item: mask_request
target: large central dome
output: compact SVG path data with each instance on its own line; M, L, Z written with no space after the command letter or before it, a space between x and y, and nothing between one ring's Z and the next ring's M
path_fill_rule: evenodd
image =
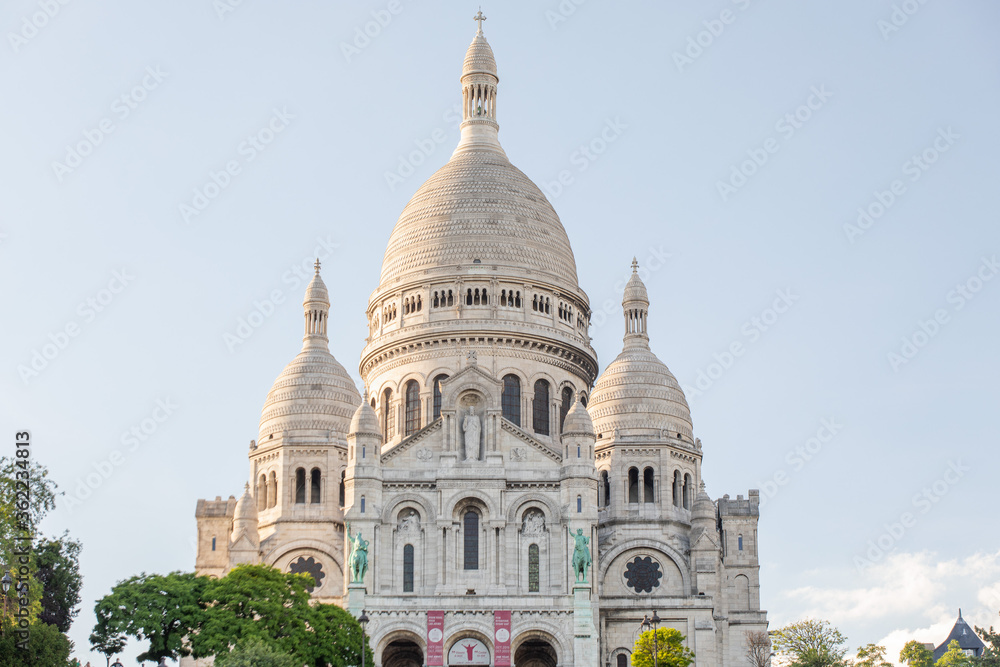
M567 234L554 210L538 187L522 172L510 163L502 152L487 150L459 151L419 189L404 209L390 237L383 261L380 282L384 287L408 275L419 276L444 268L454 271L456 266L478 263L494 266L504 274L536 274L574 292L578 285L575 261Z

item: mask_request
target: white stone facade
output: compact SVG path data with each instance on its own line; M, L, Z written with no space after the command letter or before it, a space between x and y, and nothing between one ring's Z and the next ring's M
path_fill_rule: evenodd
M315 575L314 598L367 613L376 666L409 667L426 664L428 611L444 611L444 656L461 640L476 639L495 655L494 611L511 611L511 665L619 667L634 645L643 616L656 610L664 625L681 630L701 667L743 664L744 632L767 629L766 615L759 607L757 541L758 495L713 501L703 492L701 442L695 438L686 400L675 378L650 349L647 329L648 295L635 271L624 292L625 347L601 376L588 333L590 311L565 230L543 193L509 162L496 136L497 72L492 51L480 29L468 50L461 80L464 108L461 140L451 160L418 190L394 227L367 314L371 333L359 361L364 397L328 349L329 296L318 269L304 300L304 348L275 382L262 413L258 440L251 444L249 483L240 499L198 501L198 572L220 576L239 563L258 562ZM368 570L361 582L350 581L347 527L368 541ZM593 560L585 582L578 582L571 565L576 533L588 538Z

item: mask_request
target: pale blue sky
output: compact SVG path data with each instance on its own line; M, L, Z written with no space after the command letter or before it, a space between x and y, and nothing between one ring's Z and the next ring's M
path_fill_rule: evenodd
M485 31L498 59L500 137L510 159L548 193L573 243L580 279L596 312L592 334L603 367L621 350L620 288L634 254L643 266L661 263L648 277L652 347L685 386L705 389L688 397L705 453L703 474L713 497L772 489L760 518L761 598L774 627L810 614L831 620L857 645L873 641L942 640L960 605L971 623L995 623L1000 605L1000 557L995 533L996 417L1000 288L993 264L1000 251L997 211L998 5L985 1L902 3L918 10L890 32L894 4L886 0L819 3L742 1L561 4L554 0L484 5ZM127 575L192 569L195 500L240 493L247 475L246 451L271 382L300 347L302 283L293 267L310 265L319 248L332 300L331 350L355 378L366 329L364 313L392 226L410 194L449 157L459 135L451 111L460 98L458 79L478 3L407 2L363 49L346 57L342 46L390 3L244 2L220 18L211 0L148 4L115 0L69 3L34 33L23 24L39 11L36 1L10 0L2 19L0 135L0 309L3 313L0 421L11 454L14 430L32 429L36 456L69 495L117 449L123 457L97 489L73 508L65 497L44 527L50 534L67 528L83 542L84 603L71 634L82 661L104 662L87 651L94 601ZM180 210L231 160L239 170L200 213L186 222ZM225 340L263 299L281 300L248 339L235 346ZM76 332L36 376L18 370L68 327ZM134 446L121 435L154 416L158 400L177 405ZM386 179L419 144L429 153L401 183ZM97 144L71 172L53 165L82 140ZM892 204L865 229L847 230L863 207L878 215L879 197ZM719 187L751 157L745 183L722 195ZM242 143L270 124L275 139L259 151ZM603 134L613 139L593 161L578 151ZM729 364L724 354L735 342L743 352ZM921 346L905 358L903 337ZM927 151L924 169L909 161Z

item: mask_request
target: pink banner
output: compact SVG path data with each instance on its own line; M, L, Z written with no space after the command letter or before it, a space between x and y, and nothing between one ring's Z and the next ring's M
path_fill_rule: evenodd
M444 619L444 611L427 611L427 650L426 665L429 667L444 667L444 658L443 643L444 635L443 631Z
M494 644L495 650L494 663L495 667L511 667L511 611L502 611L498 610L494 612L494 620L495 624L494 633Z

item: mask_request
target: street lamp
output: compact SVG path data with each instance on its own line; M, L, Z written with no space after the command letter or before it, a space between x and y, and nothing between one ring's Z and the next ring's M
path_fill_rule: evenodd
M365 628L370 619L366 614L364 610L362 610L360 617L359 616L358 621L362 628L362 635L361 658L361 667L365 667Z
M654 667L658 667L658 644L657 633L658 625L661 621L654 609L652 619L648 615L644 615L644 618L640 626L644 631L652 628L653 632L654 648Z
M111 667L123 667L122 662L121 664L120 660L116 659L116 662L111 665Z
M3 596L3 604L4 614L3 621L6 622L7 608L7 595L11 585L12 579L9 571L6 571L2 579L0 579L0 586L2 586ZM0 631L2 631L2 625L0 625Z

